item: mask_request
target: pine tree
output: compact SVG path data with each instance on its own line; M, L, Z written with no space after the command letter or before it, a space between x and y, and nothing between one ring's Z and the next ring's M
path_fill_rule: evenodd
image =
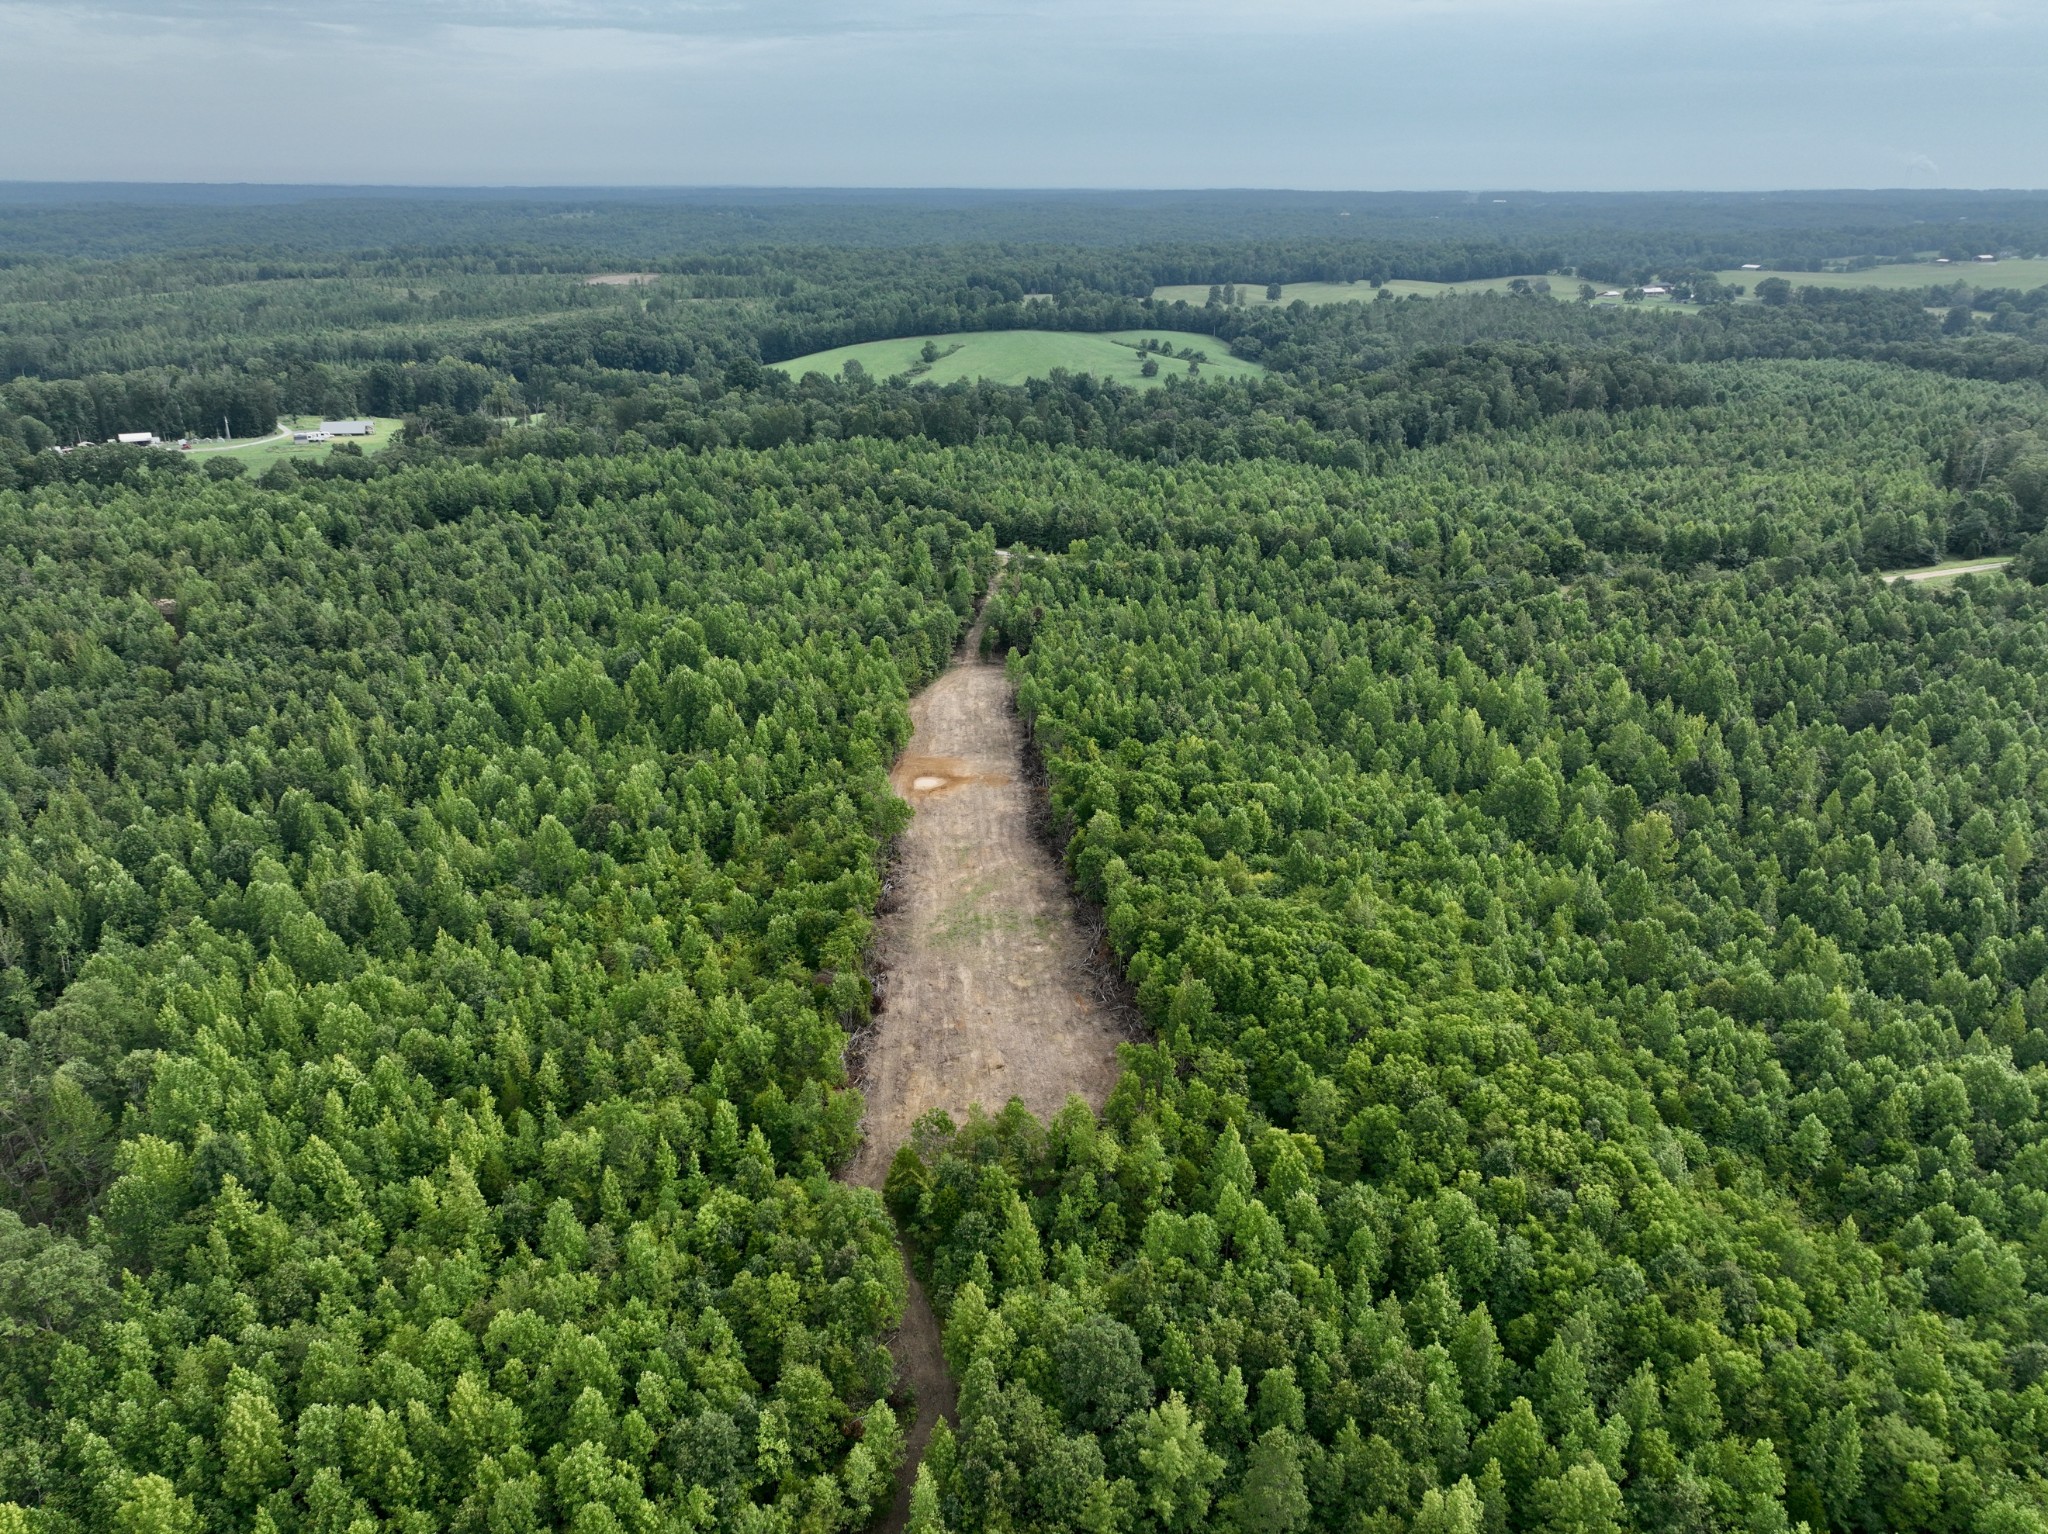
M941 1514L937 1488L928 1465L920 1463L913 1485L908 1518L905 1528L907 1534L948 1534Z

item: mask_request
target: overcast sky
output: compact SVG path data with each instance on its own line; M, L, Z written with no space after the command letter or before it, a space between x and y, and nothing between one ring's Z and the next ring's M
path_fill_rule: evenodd
M2038 0L995 0L262 0L0 0L0 178L468 184L1612 189L2048 185L2048 5Z

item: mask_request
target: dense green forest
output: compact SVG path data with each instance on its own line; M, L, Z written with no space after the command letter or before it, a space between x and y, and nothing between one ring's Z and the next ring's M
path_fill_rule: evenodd
M1026 1488L1035 1527L1065 1527L1088 1500L1195 1498L1255 1527L1292 1499L1313 1527L1475 1527L1924 1527L1999 1518L2036 1488L2044 1435L2039 1081L2048 1011L2040 832L2027 803L2047 768L2036 723L2045 612L2032 587L1945 601L1855 575L1855 481L1923 480L1912 424L1940 410L1923 388L1836 378L1806 370L1747 377L1711 421L1679 419L1451 446L1368 488L1298 471L1109 472L1045 521L1019 511L1015 531L1063 552L1033 563L997 607L1085 893L1100 902L1161 1044L1136 1054L1104 1124L981 1122L905 1153L891 1195L930 1248L964 1394L958 1438L936 1455L963 1528ZM1639 541L1633 504L1655 497L1674 537L1749 519L1766 484L1781 503L1747 530L1778 554L1720 579L1602 569ZM1158 1488L1143 1456L1177 1434L1185 1481ZM1058 1439L1121 1417L1095 1457ZM1782 420L1836 415L1789 455Z
M1326 199L589 198L591 219L531 232L572 199L75 198L0 193L0 1532L865 1530L912 1467L887 1345L907 1306L902 1234L938 1314L960 1405L916 1466L911 1530L1499 1534L1646 1530L2048 1532L2048 290L1824 291L1649 315L1525 294L1245 309L1152 303L1159 282L1583 271L1675 276L1742 259L1894 259L1931 209L2048 248L2038 198L1568 199L1538 211L1366 198L1340 240ZM862 1131L844 1046L873 1010L869 944L904 806L885 773L910 736L908 701L964 634L1005 548L984 641L1012 677L1060 852L1145 1025L1102 1114L1004 1108L921 1124L878 1197L837 1180ZM1019 387L787 376L763 364L854 340L1020 326L1202 332L1268 374L1137 391L1063 373ZM288 412L403 416L384 452L241 463L97 443L121 430L262 433ZM1956 582L1887 584L1878 572L1971 556L2012 562Z
M879 507L850 472L797 484L770 461L668 459L484 472L459 468L287 497L244 485L44 493L5 509L7 747L0 780L6 958L0 1089L6 1494L66 1528L303 1526L523 1527L600 1504L623 1526L723 1527L756 1496L830 1524L864 1522L900 1451L879 1341L902 1307L902 1276L879 1204L825 1178L857 1130L839 1059L843 1018L866 1005L858 970L883 841L902 812L880 770L902 741L904 692L943 658L992 550L958 518Z

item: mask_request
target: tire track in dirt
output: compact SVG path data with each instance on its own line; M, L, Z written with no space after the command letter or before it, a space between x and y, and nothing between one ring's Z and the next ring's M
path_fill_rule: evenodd
M979 655L984 621L978 615L951 667L910 703L914 736L890 775L893 787L916 811L900 842L874 950L883 992L859 1071L867 1105L864 1144L843 1173L847 1181L879 1190L914 1121L936 1108L962 1121L974 1103L995 1110L1016 1096L1040 1118L1050 1118L1076 1093L1098 1111L1118 1075L1116 1045L1127 1037L1119 1013L1098 999L1089 938L1080 924L1063 872L1034 832L1035 792L1026 775L1024 735L1004 667ZM877 1528L891 1534L905 1526L913 1474L938 1415L954 1417L955 1393L940 1350L940 1329L905 1257L911 1295L902 1329L892 1345L900 1379L918 1398L894 1509Z

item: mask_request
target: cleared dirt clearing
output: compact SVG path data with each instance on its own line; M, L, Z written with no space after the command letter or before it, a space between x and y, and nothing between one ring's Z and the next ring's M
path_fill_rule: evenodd
M884 997L864 1063L865 1141L847 1175L851 1181L878 1188L915 1120L936 1107L962 1120L973 1103L996 1110L1015 1096L1040 1117L1051 1117L1076 1092L1098 1110L1117 1076L1116 1045L1124 1038L1115 1015L1092 998L1088 941L1079 928L1064 876L1033 833L1031 789L1024 780L1022 728L1010 705L1010 686L1001 665L980 660L978 622L959 660L911 704L914 738L892 773L892 784L917 812L901 841L876 950Z

